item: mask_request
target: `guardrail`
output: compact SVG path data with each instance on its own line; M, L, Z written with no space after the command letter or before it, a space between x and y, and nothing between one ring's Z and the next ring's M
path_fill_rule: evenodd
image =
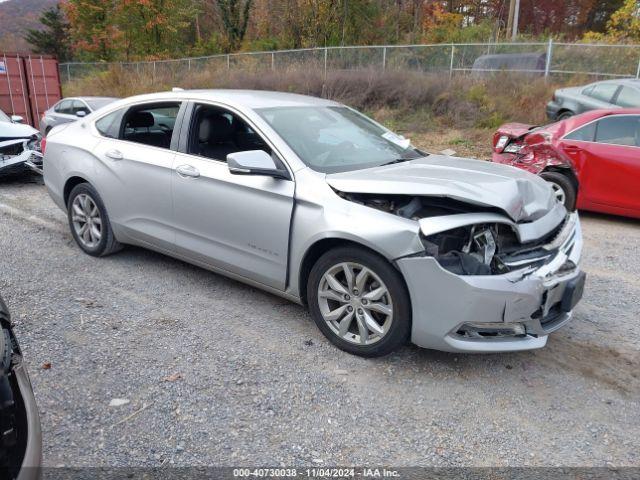
M629 77L640 78L640 45L627 45L550 42L510 43L478 43L325 47L258 52L246 52L199 57L152 61L128 62L60 63L60 77L64 83L115 67L140 73L161 74L174 74L177 78L186 71L201 71L211 69L246 70L253 71L303 69L315 69L324 73L334 70L357 70L364 69L397 70L401 69L426 72L471 73L504 71L534 74L546 76L579 74L604 78ZM486 56L499 54L520 58L508 60L499 58L488 60Z

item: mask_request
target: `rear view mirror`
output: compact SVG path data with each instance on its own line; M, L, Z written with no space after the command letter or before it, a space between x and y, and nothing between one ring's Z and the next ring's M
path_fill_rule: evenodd
M82 110L80 110L76 112L76 116L80 118L82 118L86 116L87 114L87 112Z
M271 156L262 150L252 150L250 151L238 152L227 155L227 162L229 170L232 174L241 175L253 175L270 176L276 178L289 179L289 175L287 171L283 169L279 169Z
M25 119L21 116L17 115L12 115L11 118L11 122L14 123L22 123L24 120Z

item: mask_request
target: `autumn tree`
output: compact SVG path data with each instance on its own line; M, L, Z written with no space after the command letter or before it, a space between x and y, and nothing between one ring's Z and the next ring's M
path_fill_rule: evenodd
M40 29L28 29L24 38L32 47L33 52L41 54L47 54L55 56L61 62L65 62L70 59L71 49L69 38L69 25L59 3L56 6L46 10L41 15L39 20L44 28Z
M120 47L125 59L140 58L148 59L169 57L184 53L184 41L188 35L188 31L196 15L196 10L191 0L120 0L113 3L113 22L120 33L121 42Z
M74 56L81 60L113 60L118 58L118 50L121 40L121 34L115 20L112 2L106 1L82 0L68 0L62 5L70 24L70 30Z
M636 42L640 41L640 0L625 0L623 6L612 15L610 20L607 25L606 37L610 40L621 42Z

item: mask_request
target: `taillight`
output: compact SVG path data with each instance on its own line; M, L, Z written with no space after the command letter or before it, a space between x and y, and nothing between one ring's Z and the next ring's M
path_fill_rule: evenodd
M43 137L41 140L40 144L41 152L44 155L46 147L46 137Z

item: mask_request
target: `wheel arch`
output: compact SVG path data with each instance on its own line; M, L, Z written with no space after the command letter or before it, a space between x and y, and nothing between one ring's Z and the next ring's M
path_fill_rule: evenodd
M305 252L301 262L298 274L298 286L299 298L304 305L307 305L307 284L312 268L321 256L325 253L339 247L356 247L378 256L386 261L399 272L396 265L391 261L382 253L364 244L354 240L337 237L330 237L320 239L310 245ZM401 274L401 276L404 283L404 279Z
M540 172L542 173L549 172L553 172L562 174L569 178L569 179L578 193L579 187L579 181L573 169L568 166L556 165L548 165Z
M82 183L87 183L92 184L88 180L80 176L72 176L66 180L63 190L63 198L65 207L67 206L70 194L73 189L78 185Z
M576 110L578 109L574 108L570 108L564 107L566 108L561 108L556 114L556 120L560 119L561 116L566 113L570 113L572 117L573 116L577 114Z

